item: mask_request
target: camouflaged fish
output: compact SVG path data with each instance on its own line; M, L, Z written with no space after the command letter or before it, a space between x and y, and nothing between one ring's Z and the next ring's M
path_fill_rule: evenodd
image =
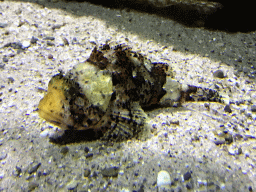
M158 105L171 105L175 102L180 102L191 100L204 101L216 101L221 102L221 98L216 91L189 85L184 86L172 79L173 75L170 67L164 63L152 63L140 54L134 52L128 47L124 45L119 45L113 48L106 44L99 49L95 47L86 62L78 64L72 69L64 75L62 72L52 77L48 85L48 92L39 103L38 110L40 117L53 124L65 130L85 130L90 129L102 131L103 135L102 139L119 141L131 138L145 138L149 131L147 124L147 116L143 109L150 109Z

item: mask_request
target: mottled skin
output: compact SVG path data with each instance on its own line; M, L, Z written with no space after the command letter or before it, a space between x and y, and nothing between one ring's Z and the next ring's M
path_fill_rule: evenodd
M95 47L87 61L80 65L69 71L65 76L61 73L54 76L49 83L48 88L48 94L39 102L39 115L46 120L66 130L82 130L93 129L96 131L102 131L103 135L102 139L119 141L135 137L141 139L145 139L149 129L147 126L147 116L142 109L150 109L160 104L166 104L162 99L167 97L170 100L166 103L170 105L175 101L180 102L192 100L198 100L221 101L217 92L209 89L204 89L197 87L188 85L185 89L179 88L180 84L176 84L166 79L170 79L174 76L168 71L168 65L163 63L152 63L140 54L134 52L129 48L123 45L119 45L112 49L106 44L99 50ZM172 91L167 87L173 87L174 84L178 88ZM179 95L172 99L172 94ZM102 79L103 83L98 81Z

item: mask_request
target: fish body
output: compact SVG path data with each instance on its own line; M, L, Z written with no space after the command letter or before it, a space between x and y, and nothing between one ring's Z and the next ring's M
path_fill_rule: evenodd
M170 67L164 63L153 63L140 54L134 52L128 47L124 45L119 45L113 48L106 44L99 49L95 47L90 56L86 61L75 66L65 74L61 73L53 76L48 85L48 92L40 102L38 108L39 116L47 121L56 125L65 130L83 130L92 129L103 133L102 139L119 141L136 137L140 139L146 138L150 130L147 126L147 116L143 109L150 109L159 104L165 105L169 105L174 102L179 102L183 100L194 100L189 96L201 89L201 94L194 94L195 100L211 100L211 98L218 98L219 96L216 91L204 89L189 85L184 87L173 79L173 74Z

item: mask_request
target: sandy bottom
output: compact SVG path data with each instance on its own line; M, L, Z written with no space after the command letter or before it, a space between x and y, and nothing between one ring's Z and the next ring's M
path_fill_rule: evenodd
M139 191L157 191L157 173L163 169L171 175L170 191L252 191L256 189L255 176L256 154L255 111L256 100L255 75L255 51L256 39L254 31L246 34L240 33L230 34L222 32L209 31L202 28L189 28L171 20L153 15L125 10L115 10L85 3L46 3L42 0L38 3L26 2L4 1L0 4L0 140L0 191ZM95 46L108 42L112 46L122 43L128 44L133 50L145 55L154 62L164 62L173 68L177 80L182 83L217 89L230 105L232 113L224 112L225 104L211 103L184 103L181 108L160 108L147 112L153 132L147 141L130 140L119 143L110 143L98 141L84 141L62 145L51 143L46 135L57 128L40 119L36 111L39 101L44 96L49 79L60 70L67 71L76 64L86 60ZM215 78L212 73L219 69L224 72L225 78Z

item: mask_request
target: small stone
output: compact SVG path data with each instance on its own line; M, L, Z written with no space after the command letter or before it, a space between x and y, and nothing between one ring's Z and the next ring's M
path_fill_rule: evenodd
M64 147L62 147L60 151L60 154L61 152L64 156L65 155L69 152L69 148L66 146Z
M12 77L8 77L8 84L13 83L14 83L14 78Z
M160 187L166 185L170 185L171 183L171 179L170 174L166 171L163 170L158 173L157 182L157 186Z
M50 130L46 129L40 133L40 137L44 138L45 137L49 136L49 131Z
M8 62L8 58L7 57L3 57L3 62Z
M0 172L0 179L3 179L4 177L4 172Z
M0 28L4 28L7 27L8 24L6 23L0 23Z
M87 158L92 158L93 157L93 153L90 153L85 156L87 160Z
M28 191L32 191L33 190L39 186L39 184L35 182L30 182L28 185Z
M183 176L184 180L186 181L190 179L191 177L191 172L186 172Z
M229 135L225 136L225 143L227 144L231 144L233 141L233 136L231 134L227 134Z
M218 70L214 72L213 75L215 77L220 78L224 78L224 74L222 70Z
M91 36L89 40L89 42L96 45L96 41L94 37Z
M0 161L6 158L7 157L7 153L5 152L1 152L0 157Z
M78 182L74 180L73 180L67 184L67 189L70 190L75 190L78 184Z
M35 37L33 35L30 41L31 44L35 44L38 40L39 39Z
M256 112L256 105L252 105L251 107L251 111L254 112Z
M103 169L102 172L101 172L104 177L117 177L118 176L119 168L114 166L115 167L111 167Z
M47 41L47 46L55 46L55 44L49 41Z
M40 167L41 163L35 163L35 165L34 163L30 169L28 169L28 173L31 174L37 171L38 168Z
M64 37L62 38L64 45L69 45L69 43L67 39L67 38Z
M239 155L242 154L242 150L240 146L237 150L237 153L235 154Z
M87 177L91 174L91 170L89 169L84 169L84 177Z
M250 69L246 67L242 67L244 68L242 69L244 73L249 73L250 71Z
M11 47L15 49L22 49L22 44L19 42L11 42L13 43L8 43L3 46L6 47Z
M224 107L224 111L228 113L231 113L232 111L229 105L227 105Z
M194 186L190 183L187 183L186 186L187 189L191 190L193 187Z
M221 145L226 143L225 138L215 138L213 142L217 145Z
M88 147L85 147L84 149L85 153L88 153L90 151Z
M55 37L51 37L47 36L48 37L43 38L43 40L48 40L52 41L55 40Z
M22 49L24 49L30 47L30 43L32 42L29 41L26 41L22 42Z
M60 24L56 24L52 26L52 29L55 30L56 29L60 29L63 25Z
M48 59L53 59L53 55L51 54L49 54L48 57Z
M20 167L16 166L14 172L13 170L13 175L17 177L21 174L22 171Z

